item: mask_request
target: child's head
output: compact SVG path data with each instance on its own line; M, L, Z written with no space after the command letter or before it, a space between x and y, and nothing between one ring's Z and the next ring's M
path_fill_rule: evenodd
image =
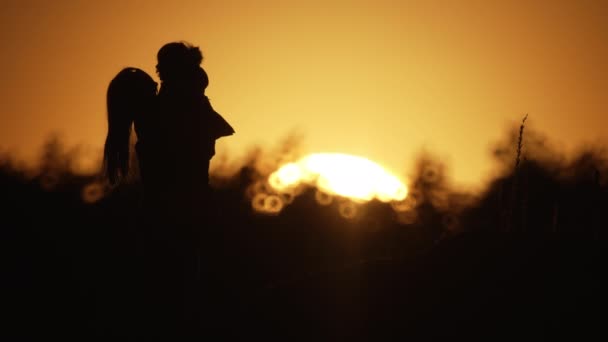
M184 42L172 42L164 45L157 53L157 61L156 70L162 82L172 82L190 78L197 72L203 59L202 53L199 48L188 43Z

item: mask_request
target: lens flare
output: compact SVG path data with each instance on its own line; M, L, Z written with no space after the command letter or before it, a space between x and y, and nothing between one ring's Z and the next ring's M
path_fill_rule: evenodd
M259 212L266 212L265 207L265 205L266 199L268 195L264 193L257 193L253 198L251 202L253 209Z
M94 203L98 201L104 197L105 193L103 185L99 183L90 183L85 186L82 190L81 195L83 201L90 204Z
M319 190L317 190L315 194L315 198L317 202L319 204L324 206L329 205L332 203L333 199L332 195L331 195Z
M382 167L366 158L350 155L335 153L319 153L309 155L296 162L285 164L269 176L268 182L275 191L280 192L296 187L302 183L314 186L321 191L330 195L335 195L345 197L354 201L363 202L369 201L375 198L383 202L402 201L407 197L408 189L400 180Z
M339 211L341 216L347 219L353 219L357 214L357 208L353 202L347 201L349 202L344 202L340 203L339 207Z
M283 202L281 198L279 196L275 195L270 195L265 198L264 203L264 208L267 213L272 214L278 214L281 210L283 207Z

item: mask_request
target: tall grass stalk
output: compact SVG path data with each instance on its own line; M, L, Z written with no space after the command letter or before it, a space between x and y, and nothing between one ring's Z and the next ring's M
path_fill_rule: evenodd
M521 123L519 131L519 135L517 145L517 150L512 182L511 194L506 216L505 220L506 230L511 232L513 229L513 213L517 206L519 194L523 194L520 188L520 181L519 183L520 174L519 170L523 147L523 138L525 126L525 123L528 117L528 114L526 114L523 119ZM521 228L525 227L525 204L523 200L521 209L522 217Z
M515 167L515 170L516 174L519 167L521 154L522 152L523 140L523 136L525 125L525 123L528 117L527 113L524 117L520 126L519 135L518 141L517 152Z

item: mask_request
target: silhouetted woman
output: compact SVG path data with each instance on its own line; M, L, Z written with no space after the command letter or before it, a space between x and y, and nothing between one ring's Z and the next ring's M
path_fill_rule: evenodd
M163 245L159 243L158 234L151 224L154 220L151 214L152 210L146 207L150 204L146 192L148 183L153 184L156 172L154 168L154 150L156 146L157 135L153 130L152 122L157 92L157 84L144 70L128 67L121 70L111 81L107 89L106 99L108 128L104 149L103 171L111 186L116 186L129 177L131 169L137 166L129 164L136 159L131 155L131 138L134 127L137 138L136 146L137 162L144 189L144 216L138 216L139 233L137 246L143 248L138 250L137 268L135 272L140 278L134 275L135 279L141 280L138 293L129 294L132 300L140 301L137 307L142 307L142 314L138 318L143 326L161 311L152 310L153 299L160 297L164 304L163 309L174 307L170 304L170 291L165 284L159 284L158 279L167 278L174 265L161 263L171 255Z
M121 70L111 81L108 87L106 100L107 104L107 119L108 129L104 149L104 157L103 168L110 185L115 186L129 175L130 163L130 140L133 126L138 140L137 144L139 168L143 178L145 173L143 164L145 157L139 152L144 152L144 146L146 139L145 119L154 108L154 103L157 92L157 84L147 73L139 68L128 67Z

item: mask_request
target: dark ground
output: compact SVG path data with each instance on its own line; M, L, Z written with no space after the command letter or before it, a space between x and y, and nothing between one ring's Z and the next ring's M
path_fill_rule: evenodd
M72 336L83 340L124 336L152 336L190 332L180 305L156 303L151 310L143 297L147 288L185 297L185 301L199 307L201 333L222 340L390 340L407 338L433 340L455 337L519 340L554 340L568 336L576 340L587 340L604 333L605 318L603 297L604 249L600 242L566 235L542 236L488 232L465 233L428 246L388 252L367 246L382 234L378 232L346 242L340 232L330 232L317 239L299 239L305 229L320 233L313 226L290 227L279 222L267 225L273 218L256 220L256 225L226 227L221 234L207 234L213 242L202 251L201 281L158 267L159 286L151 286L143 270L148 264L137 254L136 232L125 232L125 227L100 224L81 226L34 225L27 232L22 225L3 224L4 239L7 265L3 275L5 326L2 331L7 337ZM184 290L171 282L182 277L186 285L197 289ZM168 268L188 258L182 255L168 264Z

